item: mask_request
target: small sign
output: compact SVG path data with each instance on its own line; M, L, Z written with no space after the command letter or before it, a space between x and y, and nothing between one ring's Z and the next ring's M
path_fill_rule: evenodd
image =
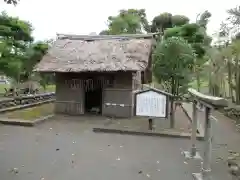
M148 90L146 91L138 92L136 95L136 116L154 117L165 118L167 117L167 96L164 94L162 94L153 90Z

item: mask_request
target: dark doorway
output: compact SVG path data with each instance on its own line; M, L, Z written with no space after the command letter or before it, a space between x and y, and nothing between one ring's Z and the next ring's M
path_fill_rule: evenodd
M90 89L86 90L85 93L85 111L86 113L101 114L102 108L102 88L101 88L97 87L99 88Z

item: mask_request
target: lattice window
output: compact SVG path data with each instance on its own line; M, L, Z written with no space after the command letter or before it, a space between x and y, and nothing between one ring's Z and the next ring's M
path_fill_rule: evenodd
M83 87L86 90L91 90L100 87L102 88L107 87L113 87L114 83L114 78L113 76L111 77L106 77L108 78L103 77L91 78L90 77L86 79L75 79L65 80L65 85L70 89L75 90Z

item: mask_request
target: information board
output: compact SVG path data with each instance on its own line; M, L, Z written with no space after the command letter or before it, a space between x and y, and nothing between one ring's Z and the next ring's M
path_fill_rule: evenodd
M167 99L166 95L150 90L149 91L141 92L137 94L136 95L136 116L155 117L165 118L167 115Z

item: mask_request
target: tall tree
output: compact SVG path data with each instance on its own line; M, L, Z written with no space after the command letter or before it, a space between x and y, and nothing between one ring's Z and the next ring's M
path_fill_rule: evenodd
M33 44L31 44L30 48L29 46L28 55L25 62L24 63L24 67L25 77L27 77L27 79L32 78L33 78L37 79L40 83L41 86L45 89L48 84L53 81L53 74L41 73L33 73L33 70L35 66L38 62L40 62L43 57L47 52L47 51L51 46L53 42L52 40L49 40L45 42L37 42Z
M201 81L200 77L204 67L203 65L206 63L207 59L205 56L206 54L206 50L210 48L210 46L212 39L207 33L207 26L210 19L212 15L208 10L205 11L197 16L196 23L197 24L199 25L199 29L198 31L202 34L203 40L203 42L198 43L198 49L201 51L196 53L199 55L196 58L194 72L196 77L197 85L197 90L200 91L201 85Z
M194 65L195 56L194 51L190 44L187 41L180 37L171 37L165 39L157 44L156 48L153 54L153 72L155 77L159 83L165 82L169 83L171 88L171 92L174 96L179 97L181 93L186 93L187 84L189 83L190 79L191 72ZM171 127L174 127L174 112L173 101L171 101Z
M29 75L30 76L35 65L42 59L43 55L45 55L49 47L48 43L46 42L35 42L37 43L32 43L29 47L26 52L24 61L22 61L23 66L21 67L23 68L22 70L26 78L28 79Z
M13 78L18 81L22 68L22 62L24 58L24 54L26 53L26 50L29 45L33 40L32 36L31 35L33 29L30 23L19 19L20 18L8 16L4 11L0 16L0 42L1 40L0 51L1 56L0 59L0 71Z
M146 16L145 10L143 9L130 9L126 10L120 10L119 14L116 16L109 16L108 19L108 29L101 32L100 33L101 35L114 34L131 34L142 33L145 31L149 31L149 27L148 22Z
M231 26L232 25L231 29L232 28L234 34L238 33L240 29L240 6L237 6L237 7L227 10L227 12L229 15L230 16L226 19L230 21Z
M17 5L19 1L20 0L4 0L5 3L10 4Z
M151 32L159 32L163 33L166 29L171 28L178 26L181 26L188 23L189 22L189 18L183 15L173 15L170 13L165 12L153 18L152 23L150 27Z
M194 61L195 55L194 50L191 46L187 41L180 37L171 37L166 39L165 38L162 42L158 42L158 43L155 50L153 54L153 72L155 76L155 77L159 82L164 81L170 81L172 85L172 86L171 90L174 95L180 95L179 88L183 87L190 79L189 78L191 74L191 71L194 65Z
M230 46L232 50L233 56L233 60L232 62L234 66L233 65L234 75L234 85L233 85L235 90L236 98L236 104L240 105L240 40L235 38L231 44Z
M240 6L236 7L228 10L229 17L228 17L226 22L230 22L227 25L225 22L225 25L222 31L223 32L228 32L223 35L230 37L233 39L230 41L228 41L224 44L228 44L228 49L230 49L231 54L232 55L227 58L228 80L228 84L230 88L230 90L235 92L235 99L233 93L231 92L233 102L234 100L238 104L240 104L240 72L240 47L239 49L240 43L239 37L240 23Z

